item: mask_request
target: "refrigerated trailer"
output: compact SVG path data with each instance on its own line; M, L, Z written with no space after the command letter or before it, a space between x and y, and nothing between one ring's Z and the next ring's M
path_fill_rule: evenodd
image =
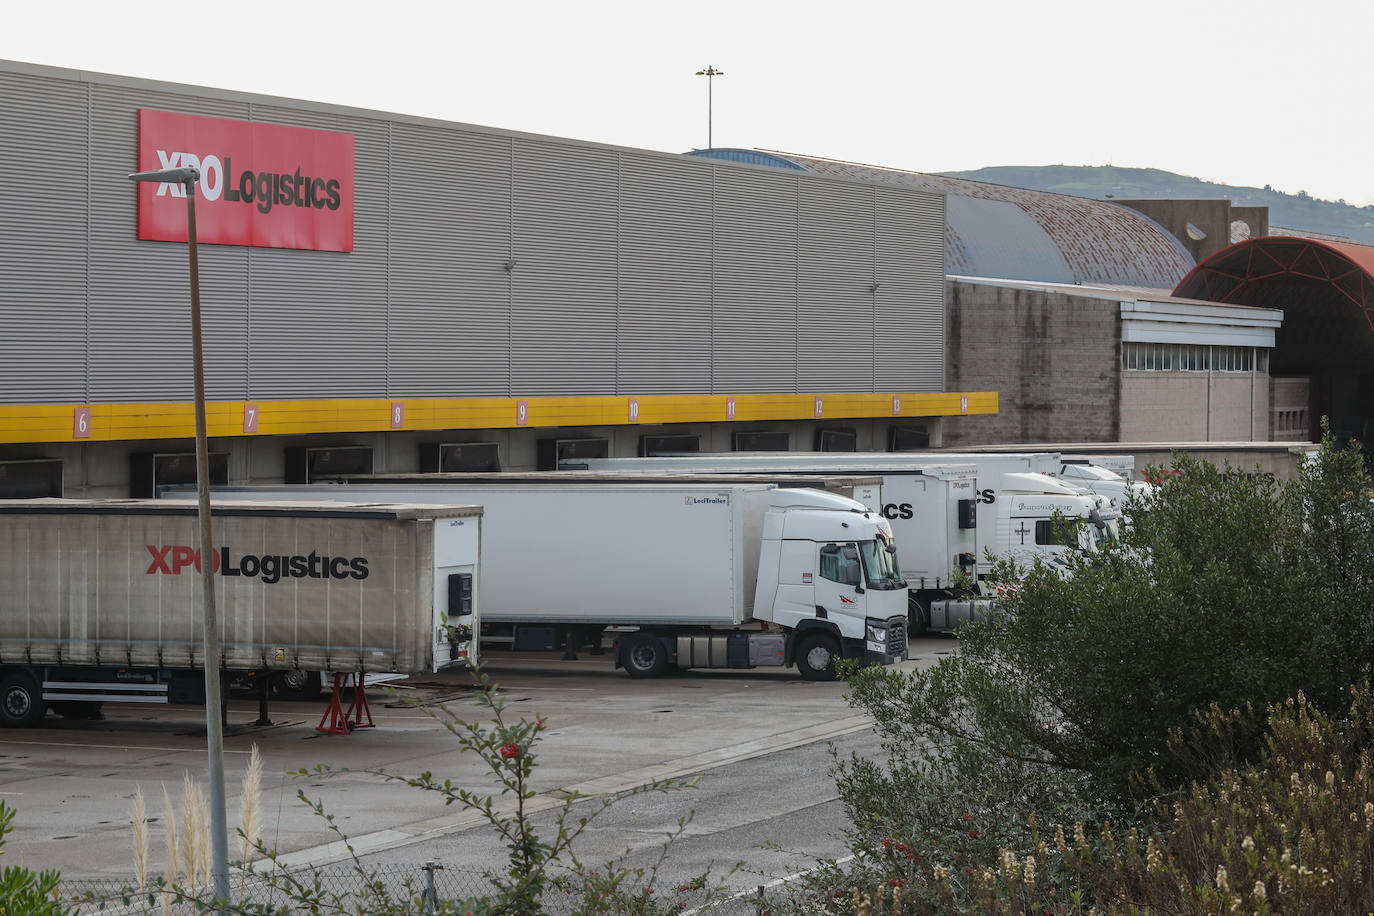
M427 673L476 661L481 549L481 507L466 505L347 504L273 501L255 505L215 506L212 511L215 593L223 683L241 676L278 677L291 672ZM197 503L178 500L0 500L0 725L37 726L49 706L76 716L102 702L201 703L204 699L203 599Z
M317 482L357 486L382 485L420 486L438 484L548 484L566 486L570 484L726 484L733 485L753 483L795 488L800 487L829 491L853 499L876 511L882 508L882 477L878 475L762 474L706 474L687 471L623 472L606 471L455 472L398 473L320 477Z
M282 498L474 502L483 505L483 631L507 634L516 649L554 649L572 639L597 643L608 628L616 632L616 665L633 677L658 677L670 668L744 668L795 665L806 679L831 679L839 658L886 664L906 658L907 597L888 520L859 502L833 493L760 484L431 484L215 488L213 498L219 502Z

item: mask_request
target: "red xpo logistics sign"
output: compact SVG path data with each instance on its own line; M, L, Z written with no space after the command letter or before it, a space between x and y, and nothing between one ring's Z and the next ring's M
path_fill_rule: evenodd
M348 252L353 250L354 206L354 138L351 134L139 109L138 171L185 167L198 167L196 219L198 241L204 243ZM137 183L139 240L187 241L186 195L182 184Z

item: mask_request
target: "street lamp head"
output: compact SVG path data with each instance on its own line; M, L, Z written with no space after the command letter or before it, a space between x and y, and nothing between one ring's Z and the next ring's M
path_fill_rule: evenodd
M695 75L704 75L711 77L718 75L725 75L725 71L714 68L711 64L705 68L697 71Z
M191 167L138 172L127 175L130 179L137 182L153 182L192 185L200 179L200 172L197 168Z

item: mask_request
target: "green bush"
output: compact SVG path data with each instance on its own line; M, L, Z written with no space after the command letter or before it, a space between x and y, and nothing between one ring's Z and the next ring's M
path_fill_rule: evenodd
M0 871L0 916L67 916L75 911L60 904L58 891L60 873L52 869L36 872L22 865L4 866ZM3 846L6 836L13 831L13 822L16 812L0 799L0 855L4 854Z
M1302 697L1269 707L1256 760L1242 767L1222 769L1185 792L1160 795L1135 827L1057 823L1043 829L1033 816L1020 823L1009 817L988 822L1004 839L977 844L964 841L982 821L967 812L949 832L957 837L949 847L932 849L889 838L862 846L844 867L832 864L809 876L799 894L772 903L774 910L866 916L912 914L988 913L1123 916L1163 913L1194 914L1367 913L1374 909L1374 704L1368 684L1347 694L1348 708L1340 715L1326 715ZM1216 748L1236 742L1235 722L1253 719L1252 711L1211 709L1197 716L1189 731L1206 733Z
M1149 836L1165 836L1158 799L1172 801L1225 772L1243 772L1271 754L1272 727L1262 710L1301 694L1311 715L1341 713L1349 702L1349 686L1369 679L1374 652L1374 504L1359 448L1340 449L1328 438L1294 481L1284 483L1176 455L1166 482L1153 496L1126 509L1131 521L1121 543L1072 560L1068 577L1042 565L1030 570L999 569L1009 594L991 620L961 627L959 651L925 671L861 670L850 678L852 703L874 715L884 754L876 760L855 756L837 762L837 782L852 824L855 861L811 885L830 906L852 909L879 887L901 888L901 912L985 912L993 903L1038 912L1107 905L1126 874L1113 863L1144 855ZM1215 707L1229 712L1199 723L1197 715Z
M1137 854L1102 863L1103 891L1113 889L1119 899L1108 912L1269 913L1365 913L1374 911L1374 775L1369 754L1374 746L1374 707L1368 685L1350 692L1346 714L1333 717L1317 709L1302 696L1270 708L1262 759L1258 764L1222 771L1178 800L1162 799L1158 804L1158 819L1169 826L1159 839ZM1213 708L1202 725L1215 734L1224 734L1228 716Z

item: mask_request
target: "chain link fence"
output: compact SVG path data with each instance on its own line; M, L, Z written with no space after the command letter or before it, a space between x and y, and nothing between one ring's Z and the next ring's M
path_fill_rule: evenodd
M370 902L389 901L391 913L398 909L419 914L434 912L440 903L491 897L495 890L486 874L449 868L434 862L419 866L389 866L366 870L324 869L247 876L231 875L231 891L234 903L290 913L367 914ZM205 905L166 894L158 886L138 891L135 879L64 880L58 889L62 900L79 914L165 914L181 916L205 912ZM671 909L688 916L708 912L713 916L754 916L764 910L761 893L746 891L724 895L706 890L656 889L663 912ZM569 916L585 902L579 889L555 886L545 891L541 909L546 916ZM631 896L637 889L621 888Z
M432 863L417 867L395 866L372 868L363 872L347 869L317 869L244 876L231 874L231 892L234 903L274 909L344 913L366 913L368 901L409 902L417 913L432 912L439 901L454 901L491 896L495 890L485 874L451 869ZM135 880L64 880L60 887L61 898L82 913L170 913L176 916L198 912L195 903L187 900L178 902L156 887L138 891ZM552 909L549 916L559 916Z

